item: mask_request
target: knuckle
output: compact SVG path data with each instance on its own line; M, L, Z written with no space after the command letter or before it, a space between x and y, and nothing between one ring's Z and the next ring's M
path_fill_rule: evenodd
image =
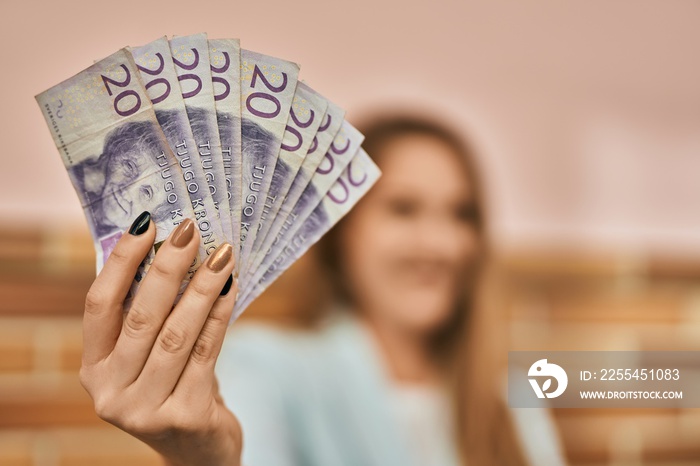
M114 403L110 396L100 395L93 398L94 402L94 408L95 412L99 418L109 423L114 425L118 425L120 420L117 414L120 411L114 409Z
M163 328L159 337L158 340L159 345L164 352L171 354L179 354L185 350L187 339L187 333L184 329L173 326L168 326Z
M154 427L153 423L149 421L147 417L140 414L134 414L132 413L120 421L120 427L124 430L132 434L143 435L150 435L154 433Z
M92 375L87 367L83 365L79 371L79 381L82 387L89 393L92 386L92 382L93 378Z
M209 299L212 294L212 288L207 284L205 280L192 280L188 286L188 290L189 290L192 298L199 301L205 301Z
M94 405L94 409L97 416L101 419L112 424L115 424L111 418L110 413L108 413L108 407L104 403L95 401Z
M177 271L172 267L165 261L154 260L149 271L150 272L162 278L168 280L177 278Z
M140 305L134 302L134 304L127 314L124 320L124 333L129 337L137 337L145 331L154 327L155 324L154 319L149 312Z
M219 337L222 341L225 336L225 331L229 324L233 306L214 306L211 311L207 319L204 329L213 334L220 335Z
M219 328L228 326L229 318L229 313L222 309L221 308L216 311L216 307L209 315L207 319L206 328L212 331Z
M121 429L130 434L138 437L145 436L155 436L162 432L163 427L159 425L157 416L144 406L127 406L118 402L118 396L105 396L95 397L94 404L95 412L99 418Z
M157 415L149 410L139 409L141 410L133 410L123 417L119 422L119 427L125 431L140 438L149 438L160 437L167 430L167 426L162 425Z
M219 341L217 341L218 329L228 326L228 314L224 310L215 308L209 315L205 324L201 332L196 341L192 351L192 359L196 362L202 364L208 364L214 362L217 356L217 348ZM225 335L222 333L220 339Z
M118 242L113 250L110 254L108 260L117 265L122 266L128 264L130 260L130 257L123 243Z
M161 424L158 415L148 407L143 405L123 402L123 394L119 394L109 391L105 391L93 397L94 411L99 418L129 433L138 437L143 437L156 436L162 434L168 427Z
M104 292L97 286L92 286L89 290L86 296L85 301L85 312L93 315L100 314L104 305L106 301L104 296Z
M204 365L210 364L215 361L215 341L212 335L208 332L202 332L197 339L193 348L191 357L194 362Z

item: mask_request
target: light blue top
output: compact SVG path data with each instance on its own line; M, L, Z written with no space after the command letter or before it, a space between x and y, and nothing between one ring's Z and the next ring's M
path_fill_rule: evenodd
M308 332L283 330L259 324L235 323L229 332L217 365L217 374L223 398L241 422L244 438L243 465L248 466L411 466L416 464L412 454L413 450L392 408L392 385L381 363L375 347L366 331L351 317L336 318L320 331ZM437 449L435 466L457 466L458 462L453 442L446 440L432 447Z

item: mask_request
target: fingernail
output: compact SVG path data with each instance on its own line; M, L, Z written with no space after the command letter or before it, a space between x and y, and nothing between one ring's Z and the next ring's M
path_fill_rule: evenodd
M144 233L148 230L150 224L151 216L148 211L144 211L138 216L132 224L129 229L129 234L136 236L138 236Z
M230 275L220 293L220 296L225 296L230 291L233 281L233 277L234 276Z
M193 236L194 232L194 222L190 219L186 219L182 221L172 233L171 242L172 245L178 248L182 248L186 246L191 240Z
M227 243L223 243L225 244L220 245L217 249L209 258L207 265L213 272L218 272L224 269L231 259L233 254L233 249L231 245Z

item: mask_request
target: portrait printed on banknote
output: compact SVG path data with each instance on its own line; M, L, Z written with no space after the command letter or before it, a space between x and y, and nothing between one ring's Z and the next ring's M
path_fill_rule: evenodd
M120 230L144 210L149 210L154 218L168 217L171 210L179 209L187 210L188 199L182 196L176 200L183 205L174 205L172 193L163 188L161 177L151 175L166 170L176 170L177 166L167 167L168 162L162 150L162 134L159 127L152 120L124 122L107 133L101 153L96 153L67 168L77 190L82 193L94 222L92 226L97 237L102 238Z

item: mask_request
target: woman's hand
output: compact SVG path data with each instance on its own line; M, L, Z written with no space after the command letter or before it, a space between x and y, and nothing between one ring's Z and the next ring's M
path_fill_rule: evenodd
M173 307L181 282L198 251L199 236L192 220L183 221L160 248L127 313L123 314L124 301L139 266L154 243L155 227L146 211L134 223L128 233L121 238L87 295L83 325L84 345L80 381L93 399L98 416L148 444L163 456L169 465L237 466L240 462L242 432L237 419L225 406L219 394L214 369L234 304L237 291L231 275L234 263L231 244L222 244L198 270L177 305Z

